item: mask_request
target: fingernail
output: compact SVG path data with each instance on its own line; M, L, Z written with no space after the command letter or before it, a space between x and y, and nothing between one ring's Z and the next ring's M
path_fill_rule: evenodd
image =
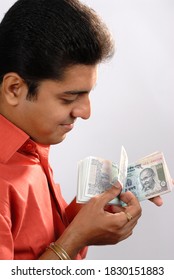
M118 179L115 184L113 186L116 188L120 189L121 188L122 189L123 188L122 185Z

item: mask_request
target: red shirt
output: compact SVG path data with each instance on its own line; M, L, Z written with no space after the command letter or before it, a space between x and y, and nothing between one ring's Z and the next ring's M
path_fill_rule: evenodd
M0 259L37 259L45 251L47 246L61 235L65 228L68 224L68 220L65 211L67 205L62 196L59 185L55 185L53 181L52 171L49 165L48 160L49 146L37 144L29 138L27 134L15 126L0 114ZM76 259L80 259L86 255L82 253L82 257L79 253Z

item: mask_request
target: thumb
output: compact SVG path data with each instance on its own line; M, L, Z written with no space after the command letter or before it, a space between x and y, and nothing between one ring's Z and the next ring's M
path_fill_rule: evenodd
M120 183L119 182L117 183L109 189L107 190L99 196L99 199L102 207L106 205L107 203L108 205L108 202L112 200L120 194L122 190L122 187Z

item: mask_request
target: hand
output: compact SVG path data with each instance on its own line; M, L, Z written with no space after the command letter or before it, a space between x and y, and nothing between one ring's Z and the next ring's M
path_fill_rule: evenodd
M130 192L122 193L120 196L121 200L125 202L128 205L125 207L118 207L118 212L114 213L110 213L107 211L105 211L105 207L108 202L120 194L121 188L112 187L112 188L108 190L100 195L94 197L82 208L62 235L57 242L60 242L64 248L69 254L72 257L76 255L80 249L85 246L92 245L100 245L115 244L129 237L132 233L133 229L137 223L138 220L141 215L141 208L139 203L135 196ZM128 220L126 213L128 212L131 215L132 219Z
M155 204L157 206L162 206L163 205L163 201L161 197L159 196L155 197L150 199L149 200Z
M162 206L163 205L163 201L161 197L159 196L149 199L150 201L154 203L154 204L158 206ZM173 186L174 184L174 180L172 180Z

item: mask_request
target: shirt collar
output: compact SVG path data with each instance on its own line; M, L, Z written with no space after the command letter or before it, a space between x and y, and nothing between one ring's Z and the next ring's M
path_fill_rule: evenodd
M4 163L8 162L8 161L14 154L29 138L29 136L23 131L17 127L0 114L0 162Z

